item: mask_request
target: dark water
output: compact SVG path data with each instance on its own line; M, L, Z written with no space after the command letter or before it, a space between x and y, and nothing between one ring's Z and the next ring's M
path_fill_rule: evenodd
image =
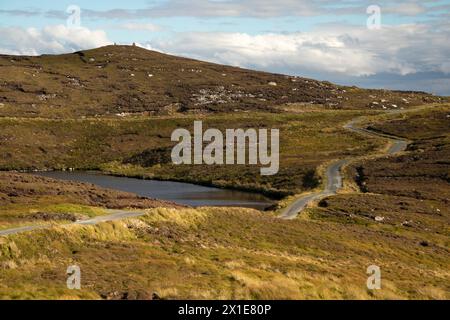
M106 188L133 193L143 196L153 198L167 200L195 207L200 206L226 206L247 207L261 210L266 208L271 205L271 201L261 195L247 192L227 190L184 183L135 179L131 178L110 176L95 172L59 172L54 172L36 173L39 175L56 179L90 183Z

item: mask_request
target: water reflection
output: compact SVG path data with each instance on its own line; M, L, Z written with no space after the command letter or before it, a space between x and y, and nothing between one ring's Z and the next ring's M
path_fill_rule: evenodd
M271 201L261 195L252 193L207 187L184 183L137 179L121 177L108 176L97 172L58 172L52 172L38 173L38 175L56 179L67 180L79 182L91 183L101 187L134 193L141 196L172 201L191 206L228 206L247 207L262 210L271 205Z

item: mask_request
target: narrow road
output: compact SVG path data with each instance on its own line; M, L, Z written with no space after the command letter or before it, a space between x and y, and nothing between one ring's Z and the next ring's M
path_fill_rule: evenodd
M326 176L327 184L324 190L314 193L301 196L290 205L284 211L279 217L283 219L291 220L296 218L300 212L304 210L311 202L322 199L329 196L334 195L343 187L343 178L341 174L341 170L343 166L349 163L352 159L343 159L332 163L326 170ZM361 134L382 137L387 139L393 143L385 155L391 155L406 150L409 142L396 137L376 132L363 128L354 127L358 120L354 120L343 127L346 129ZM88 220L78 221L70 224L79 225L95 225L100 223L136 217L145 215L145 212L141 211L110 210L111 214L103 216L99 216ZM51 226L33 225L4 230L0 230L0 236L6 236L26 232L42 229L50 228Z
M64 225L96 225L100 223L130 218L142 216L146 214L145 212L141 211L133 211L113 210L109 210L111 214L97 217L88 220L84 220L71 223ZM27 232L37 230L50 228L54 226L48 226L37 225L33 226L27 226L10 229L4 230L0 230L0 236L5 236Z
M146 213L142 211L110 211L115 213L113 213L109 215L103 216L99 216L89 220L78 221L74 223L76 224L83 225L96 225L100 223L113 221L125 219L130 218L139 217L145 215Z
M326 173L327 181L327 185L323 191L321 191L303 196L294 201L291 205L286 208L284 212L280 216L280 218L288 220L295 219L297 216L307 205L316 200L319 200L328 196L336 194L338 190L342 188L343 184L342 177L340 173L341 168L351 160L340 160L333 163L327 168Z
M295 219L308 205L314 201L319 200L332 195L336 195L339 190L343 187L343 178L341 174L341 170L343 166L349 163L352 159L343 159L345 160L340 160L333 163L327 168L325 176L326 176L327 184L324 190L314 193L301 196L285 209L279 217L283 219L290 220ZM387 139L391 142L390 148L386 151L386 155L392 155L406 150L409 142L394 136L380 133L363 128L354 127L358 120L358 119L345 125L344 128L351 131L366 135L381 137Z

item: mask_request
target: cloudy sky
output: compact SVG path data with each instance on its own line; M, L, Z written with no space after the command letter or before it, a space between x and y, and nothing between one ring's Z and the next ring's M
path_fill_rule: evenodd
M368 87L426 91L450 96L450 0L429 0L385 1L345 0L341 1L315 0L130 0L126 1L48 0L33 1L25 0L8 1L2 0L0 4L0 53L33 55L62 53L101 46L115 42L125 44L135 42L148 49L210 61L255 69L303 76L340 83Z

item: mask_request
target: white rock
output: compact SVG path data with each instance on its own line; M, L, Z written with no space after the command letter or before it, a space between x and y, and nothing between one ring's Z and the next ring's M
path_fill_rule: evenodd
M268 85L273 86L277 86L277 83L275 82L269 82Z
M376 216L375 219L375 221L380 222L384 221L385 219L385 217L380 216Z
M407 220L403 222L402 221L401 225L404 226L410 227L412 222L413 221L409 221Z

